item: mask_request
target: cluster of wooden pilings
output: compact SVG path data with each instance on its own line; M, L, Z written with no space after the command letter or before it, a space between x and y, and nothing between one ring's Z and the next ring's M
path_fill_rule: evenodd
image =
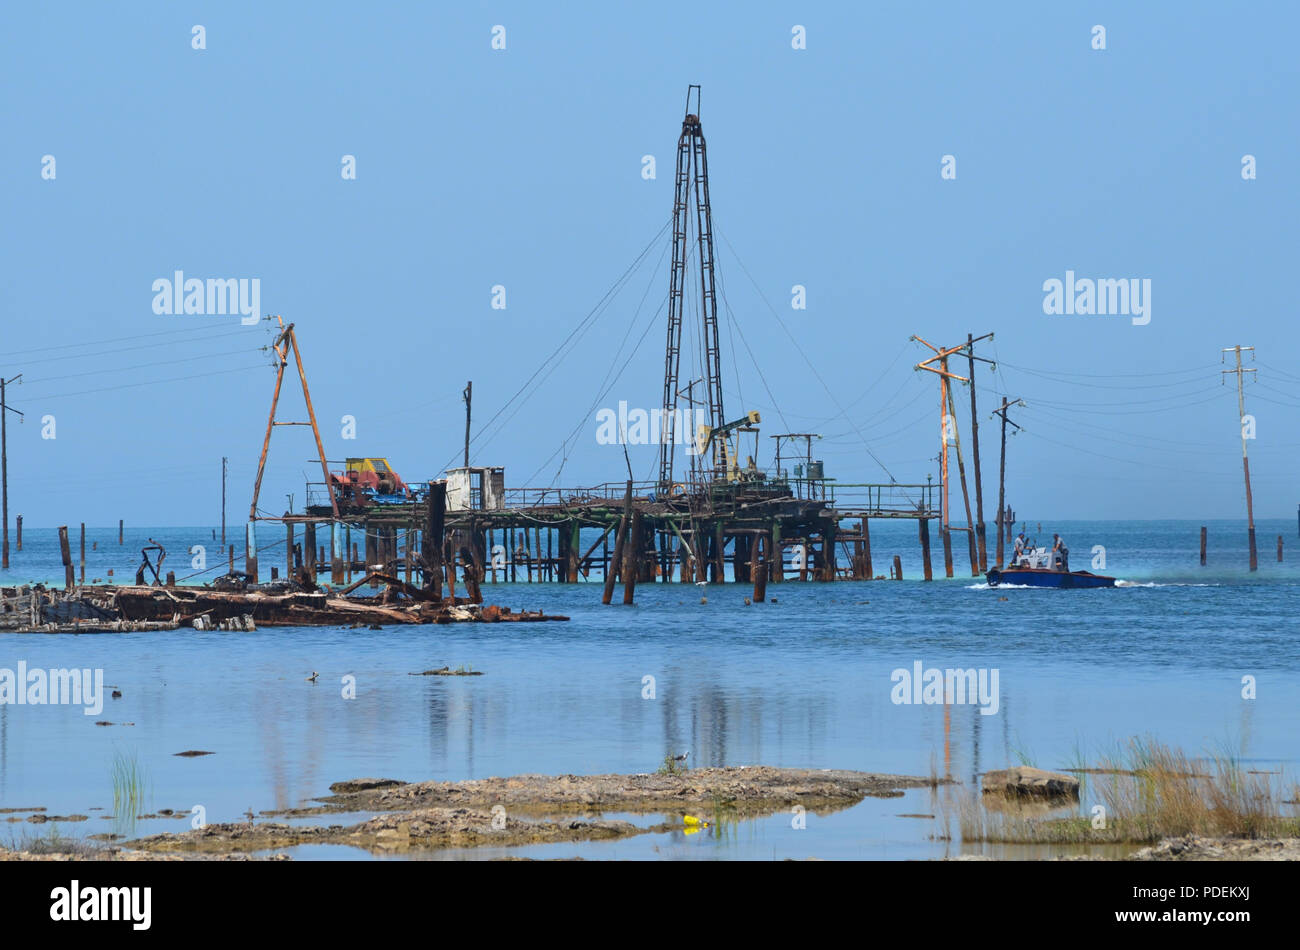
M614 586L621 583L628 603L637 583L742 583L755 585L754 596L762 600L769 582L904 579L902 557L894 553L879 574L872 554L870 524L873 519L916 519L925 580L933 579L928 537L936 512L921 505L913 509L837 509L829 502L754 489L657 498L652 492L634 496L632 483L617 497L574 494L560 502L488 510L446 510L445 483L432 481L422 501L345 512L346 522L330 522L328 508L309 509L306 514L284 515L285 569L289 575L330 573L334 583L347 583L353 572L378 570L395 576L404 572L407 583L457 583L457 569L472 598L480 583L604 581L606 603L612 601ZM320 543L317 535L322 528L332 543ZM256 573L255 557L250 555L249 573ZM953 574L950 555L946 560L948 576Z
M1208 533L1206 525L1200 527L1200 566L1207 566ZM1283 555L1284 548L1283 536L1279 534L1276 540L1276 561L1281 564L1284 560ZM1254 558L1255 554L1253 528L1250 535L1252 562L1252 571L1255 563Z

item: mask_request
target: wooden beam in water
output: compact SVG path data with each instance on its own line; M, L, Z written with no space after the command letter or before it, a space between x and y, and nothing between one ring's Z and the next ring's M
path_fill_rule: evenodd
M69 543L68 528L61 525L58 529L58 534L62 563L65 570L65 589L71 590L74 586L74 570L72 564Z
M613 560L622 571L623 559L625 554L626 538L631 518L632 498L632 480L627 480L622 516L618 523L618 529L616 535ZM608 606L612 601L613 591L615 583L615 573L612 567L606 571L602 603Z
M765 601L768 572L768 552L770 548L770 536L766 533L761 533L754 540L754 547L755 555L751 571L754 583L752 603L761 603Z
M632 514L628 537L625 544L623 569L624 575L624 586L623 601L624 605L632 605L634 601L634 594L639 572L639 566L637 562L641 559L642 535L642 516L640 510L634 510Z

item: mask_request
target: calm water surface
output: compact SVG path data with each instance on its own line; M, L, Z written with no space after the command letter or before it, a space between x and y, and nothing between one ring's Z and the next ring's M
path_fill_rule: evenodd
M0 636L0 667L97 668L124 694L93 717L76 707L0 705L0 808L46 806L51 814L90 814L90 821L58 825L60 834L145 833L189 827L176 820L123 822L113 817L114 762L135 761L145 783L145 810L205 808L208 822L308 803L336 781L359 776L451 780L497 775L655 771L668 753L688 753L691 766L758 764L950 775L968 785L983 771L1023 762L1061 768L1145 733L1194 753L1234 749L1259 769L1296 771L1300 713L1295 614L1300 601L1300 545L1294 521L1259 524L1260 571L1246 572L1245 529L1238 523L1210 523L1210 565L1198 565L1198 522L1043 524L1042 539L1059 530L1070 544L1072 567L1088 568L1094 544L1105 546L1106 571L1125 581L1118 589L1093 591L990 590L968 573L953 580L770 585L770 603L746 606L744 585L642 585L634 608L601 607L599 585L485 585L489 602L568 615L570 623L260 630L252 633ZM944 819L903 818L902 814L943 814L948 791L921 789L791 825L790 815L608 843L511 848L517 855L627 858L940 857L980 848L942 839ZM947 736L943 707L892 703L892 670L925 666L998 669L999 709L987 716L971 705L952 706ZM167 568L190 573L188 546L203 543L217 560L210 529L131 530L120 548L114 528L89 530L87 576L130 581L146 534L168 546ZM30 528L1 585L62 577L54 530ZM872 524L876 571L900 554L909 579L921 574L915 524ZM409 674L449 664L485 671L482 677L444 678ZM369 857L350 849L315 846L293 850L299 858ZM48 826L0 823L0 841L46 832ZM493 857L497 850L422 855L434 860ZM1241 698L1245 675L1256 677L1257 699ZM1295 556L1275 563L1279 533ZM356 699L343 699L343 677L356 677ZM645 676L654 676L654 699L642 698ZM174 756L192 748L216 753L194 759ZM263 570L284 555L264 553Z

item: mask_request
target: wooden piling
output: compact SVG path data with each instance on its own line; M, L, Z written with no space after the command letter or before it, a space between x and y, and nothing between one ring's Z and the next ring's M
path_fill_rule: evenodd
M576 518L571 520L569 526L567 578L569 583L578 583L581 552L580 532L581 528L580 522Z
M409 527L405 531L405 581L408 585L412 583L415 566L414 537L415 532ZM496 571L495 564L493 564L492 573L492 582L495 583L496 579Z
M296 575L294 574L295 566L295 528L293 522L285 521L286 535L286 550L285 554L286 560L285 577L292 578Z
M745 535L737 534L733 540L734 559L733 564L733 577L736 583L743 583L751 580L750 564L752 557L750 545L752 540Z
M235 551L235 547L233 544L228 546L228 570L230 574L234 574Z
M442 534L445 529L447 506L447 482L429 482L429 490L425 497L424 522L424 589L438 598L442 598Z
M771 565L770 570L772 583L781 583L784 579L784 553L781 535L781 523L780 519L774 519L769 536L771 543L768 555L768 559Z
M85 581L85 564L86 560L85 531L85 525L84 522L80 524L80 544L79 567L79 583L84 585ZM1280 538L1279 539L1279 562L1281 559L1280 553L1281 549Z
M872 580L874 577L870 543L869 526L869 519L864 517L861 521L861 529L863 541L864 556L864 572L866 580Z
M566 522L566 528L557 532L558 548L558 556L562 569L558 572L558 576L561 583L568 583L568 564L569 556L568 549L569 535Z
M823 569L821 579L826 582L837 580L836 554L838 527L835 521L831 520L827 522L822 534L823 541L822 550Z
M1277 563L1283 563L1283 536L1279 534L1277 538Z
M615 579L614 565L618 565L618 570L623 571L623 560L625 555L626 539L631 519L632 495L633 482L629 479L626 484L623 512L618 525L613 556L613 562L606 571L602 599L602 604L609 605L612 601Z
M22 550L22 538L23 516L19 514L16 518L16 550L20 553Z
M273 581L278 579L279 575L279 571L278 566L272 565L271 570L271 578Z
M318 551L315 534L315 522L308 521L303 524L304 534L303 543L304 565L304 571L307 582L314 584L317 574L317 563Z
M623 601L624 605L632 605L634 601L634 593L639 572L638 566L643 542L642 537L642 515L638 509L632 512L628 538L624 550L625 558L623 567L624 577L624 584Z
M70 552L68 530L67 526L59 526L58 534L62 563L65 570L65 589L71 590L74 586L74 572Z
M475 562L474 553L471 547L464 544L460 549L459 556L462 568L462 575L466 590L467 599L472 603L482 603L481 592L478 581L479 567Z
M374 566L378 561L377 553L378 539L376 531L367 526L364 538L364 572L369 573L374 570ZM377 581L372 578L369 582L369 587L374 590L378 585Z
M119 523L119 546L123 545L124 525L124 520L120 518Z
M444 538L444 552L445 556L442 561L448 590L447 597L454 601L456 586L456 553L455 540L458 536L458 532L452 531Z
M330 542L331 583L335 585L344 584L343 555L341 526L337 520L330 523Z
M767 564L770 548L770 536L764 531L754 539L753 548L755 555L752 563L751 572L754 584L752 603L761 603L765 601L768 572Z
M1207 562L1207 530L1206 526L1201 526L1200 531L1200 565L1205 566Z
M922 518L918 520L918 529L922 555L923 576L925 581L933 581L933 572L931 560L930 539L929 519Z
M903 576L901 562L901 556L895 555L893 560L894 568L895 580L903 581Z
M951 539L951 533L949 528L945 526L940 528L944 555L945 575L948 579L954 577L953 568L952 550Z

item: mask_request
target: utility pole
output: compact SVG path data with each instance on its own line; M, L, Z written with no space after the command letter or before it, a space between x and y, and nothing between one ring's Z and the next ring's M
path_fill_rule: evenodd
M1013 406L1024 406L1023 400L1010 401L1004 398L1003 405L994 410L994 415L1001 417L1001 443L998 499L997 532L996 567L1003 568L1005 535L1004 525L1005 511L1005 481L1007 424L1011 425L1017 430L1021 430L1021 426L1009 420L1006 414L1008 409Z
M952 422L953 443L956 453L960 482L967 525L966 531L973 578L980 574L976 542L974 521L972 517L964 463L962 455L959 431L957 426L954 399L951 386L948 390L948 412ZM947 358L942 361L943 369L947 372Z
M222 457L222 464L221 514L221 543L223 550L226 545L226 499L227 477L227 467L228 461L227 457Z
M462 395L466 408L466 423L464 445L464 467L468 469L469 465L469 450L471 426L472 386L472 381L468 381Z
M971 351L973 343L990 338L993 334L986 334L978 338L968 338L968 342L954 347L940 348L915 335L911 339L921 343L932 351L934 355L915 365L915 369L933 372L940 377L941 429L941 536L944 544L945 576L953 577L951 550L951 529L949 511L949 473L948 456L950 442L955 443L967 522L968 539L972 565L972 576L979 576L980 560L976 550L975 527L971 514L956 422L954 402L948 380L971 381L948 371L948 357ZM980 357L971 357L986 362L993 362Z
M3 522L2 565L3 569L8 570L10 565L10 554L7 485L7 412L12 411L22 417L23 413L6 405L5 386L21 379L23 374L19 374L6 381L0 376L0 492Z
M978 547L979 568L981 572L987 571L986 530L982 502L982 485L977 412L977 400L974 371L976 358L972 345L977 341L968 332L967 351L969 366L972 434L972 451L975 476L976 510L977 523L975 527ZM980 339L992 339L994 334L990 333ZM989 363L991 368L997 365L985 359Z
M949 512L948 459L949 442L948 429L956 424L949 413L949 379L954 378L963 381L967 379L948 373L946 357L962 348L941 349L914 335L913 340L921 342L936 354L916 365L915 369L924 369L940 376L941 450L939 456L941 481L940 532L944 547L945 577L953 577ZM937 361L940 367L929 365Z
M1249 568L1252 572L1257 570L1256 532L1253 517L1253 505L1247 449L1247 435L1245 419L1243 385L1244 374L1257 372L1252 368L1243 368L1241 358L1242 350L1251 352L1254 359L1254 346L1236 346L1223 349L1223 353L1231 352L1235 353L1235 365L1233 369L1221 371L1221 375L1235 373L1237 377L1238 416L1241 427L1242 448L1248 522L1249 550Z

